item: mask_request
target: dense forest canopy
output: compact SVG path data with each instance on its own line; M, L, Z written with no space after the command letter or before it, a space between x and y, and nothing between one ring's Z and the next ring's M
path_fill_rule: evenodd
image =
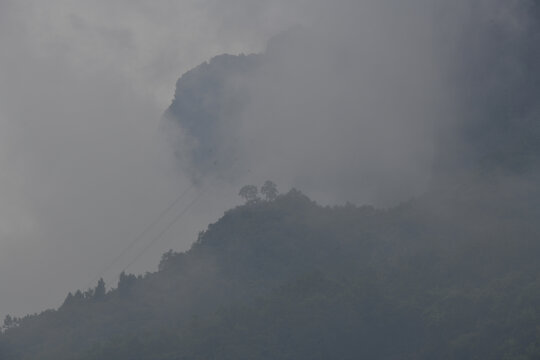
M537 330L540 295L538 224L535 220L540 214L538 189L514 187L499 182L486 186L482 181L481 187L471 183L444 193L429 194L387 210L354 206L322 207L297 190L292 190L271 200L257 199L231 210L201 234L190 250L184 253L170 252L164 254L158 272L139 276L122 273L117 287L105 293L101 280L94 289L69 295L59 309L6 321L1 339L2 359L176 359L217 357L224 359L355 358L474 359L533 359L540 355L540 341Z

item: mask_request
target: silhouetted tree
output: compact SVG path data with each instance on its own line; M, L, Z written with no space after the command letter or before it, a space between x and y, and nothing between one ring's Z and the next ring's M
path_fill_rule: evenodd
M258 201L259 200L257 187L253 185L245 185L240 189L239 194L242 198L244 198L247 204L250 204Z
M81 301L85 299L85 295L80 291L82 290L77 290L73 296L73 299L76 301Z
M274 182L267 180L263 185L260 190L261 194L265 196L266 200L271 201L275 200L277 198L278 192L276 184Z
M7 315L4 320L3 324L3 328L6 329L7 329L13 326L14 325L14 321L12 317L9 315Z
M101 278L100 278L96 287L94 290L94 295L93 295L95 299L100 299L104 297L106 293L106 289L104 280Z
M75 303L76 300L74 296L71 292L69 292L61 307L62 308L68 307Z
M132 274L126 274L123 270L119 277L118 288L118 292L122 295L126 295L130 293L131 289L136 281L136 276Z

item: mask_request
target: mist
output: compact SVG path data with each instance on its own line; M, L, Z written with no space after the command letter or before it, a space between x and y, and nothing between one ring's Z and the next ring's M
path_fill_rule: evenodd
M160 229L155 229L113 265L112 261L180 194L190 188L190 181L180 172L160 120L162 114L170 101L178 75L217 53L256 50L262 41L259 37L230 38L222 31L220 22L214 21L208 3L159 1L148 4L126 1L113 2L55 1L50 2L1 0L0 5L0 169L0 292L2 296L0 316L10 314L18 316L59 306L68 292L96 284L90 282L98 275L103 276L108 286L115 286L120 272L131 263ZM162 253L169 249L187 249L200 231L236 201L236 191L226 192L223 200L209 189L166 234L125 270L137 273L156 270ZM174 209L177 213L198 194L189 190Z
M180 161L193 178L206 177L224 178L238 186L247 183L261 184L265 179L272 179L285 188L298 187L323 204L350 202L389 206L422 194L435 185L443 187L460 175L489 171L517 177L516 167L531 168L529 144L537 144L537 127L531 126L538 105L534 95L536 53L529 51L536 25L530 18L534 5L525 1L510 2L490 1L446 3L420 0L405 2L345 1L330 5L319 2L312 20L285 30L270 39L264 52L254 55L234 57L219 56L189 72L178 81L176 97L166 114L184 130L177 143Z
M485 137L462 133L472 118L488 106L480 102L501 74L505 75L493 92L492 103L507 98L503 89L510 82L515 90L522 87L524 75L517 73L529 31L527 1L459 1L449 4L438 1L259 1L160 1L152 2L14 1L0 1L0 185L0 291L2 295L0 315L28 313L58 306L68 292L90 283L147 225L182 192L189 189L180 205L187 206L201 191L200 183L205 183L203 195L177 224L127 271L140 272L156 270L161 254L170 248L185 251L196 238L196 234L238 202L238 187L271 179L282 189L297 187L324 205L349 202L390 206L425 192L434 181L434 174L448 174L483 159L489 146L477 148ZM173 98L175 81L187 71L219 54L259 54L249 71L216 67L223 86L205 111L215 115L216 124L207 127L203 135L196 135L161 118ZM145 245L144 241L104 275L108 285L115 285L118 275ZM471 87L467 76L495 58L502 48L508 55ZM505 43L487 42L492 28L501 30ZM519 119L531 119L537 108L533 100ZM486 144L502 140L498 129ZM198 90L203 97L207 84L194 84ZM202 137L212 140L201 151ZM204 161L197 163L197 154L208 154Z

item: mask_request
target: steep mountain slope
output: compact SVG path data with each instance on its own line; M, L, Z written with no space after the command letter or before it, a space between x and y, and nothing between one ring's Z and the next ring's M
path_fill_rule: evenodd
M95 288L69 295L59 308L19 319L7 318L0 339L0 360L215 359L398 359L540 359L540 222L540 193L538 173L540 153L539 101L540 72L539 27L535 20L514 28L500 28L500 22L474 19L463 27L457 49L448 47L452 62L448 70L460 118L450 132L440 134L432 188L422 196L387 209L350 205L323 208L295 189L270 201L256 201L231 210L198 237L189 251L182 253L169 252L163 255L158 271L141 276L121 274L117 288L107 292L102 282ZM234 134L243 104L249 101L250 79L268 54L243 56L221 55L191 71L178 80L175 99L165 115L183 128L181 146L194 182L212 172L226 178L233 169L237 153L234 136L224 138L222 133ZM525 1L532 14L538 19L538 1Z
M446 194L433 194L388 210L378 210L368 207L320 207L298 191L292 191L271 202L261 201L231 210L204 232L188 253L165 253L158 272L139 277L122 275L118 288L105 294L99 288L69 297L59 309L16 320L1 337L3 359L93 359L274 358L354 358L365 356L376 359L396 358L493 359L532 358L539 355L540 343L536 329L540 316L537 310L540 304L539 225L534 221L540 213L538 191L519 192L496 184L479 187L469 184L469 188Z

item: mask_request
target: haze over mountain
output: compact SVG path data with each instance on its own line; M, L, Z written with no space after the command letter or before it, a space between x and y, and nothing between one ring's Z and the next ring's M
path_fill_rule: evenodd
M538 243L540 126L538 122L540 4L532 0L426 1L260 1L229 0L222 3L137 5L68 5L58 2L44 15L31 15L43 5L0 0L1 38L11 51L2 52L0 97L2 129L2 195L0 291L17 319L8 318L0 342L0 360L29 359L333 358L439 358L535 359L538 355ZM188 195L168 221L179 215L180 226L165 229L165 239L148 236L114 268L107 266L150 220L186 189ZM187 35L160 38L162 42L147 41L145 29L170 33L157 24L164 18L172 29L184 5L190 14L204 13L203 31L192 30L193 38L211 44L198 48ZM267 178L290 190L276 199L256 200L235 209L242 184L262 184ZM102 11L114 8L122 21L98 20ZM24 308L59 308L24 317ZM172 84L182 72L164 119L158 120L170 100ZM86 284L104 269L105 282ZM158 259L169 247L186 252L166 252L156 273ZM166 135L155 136L159 125Z
M316 25L292 29L271 40L265 53L258 55L218 56L183 75L177 83L175 99L166 114L183 129L183 139L176 144L185 168L197 182L198 177L223 177L237 184L251 178L256 182L272 176L287 185L298 186L324 202L354 201L389 205L422 193L430 182L436 183L484 171L512 176L528 175L537 169L540 146L540 127L537 120L540 53L538 49L538 6L536 2L478 2L447 5L415 1L402 5L376 5L370 2L354 2L334 9ZM377 19L370 10L383 16ZM355 33L350 29L357 22Z
M177 170L173 154L159 125L160 116L170 103L177 77L192 67L217 54L260 51L269 36L299 18L291 2L268 2L255 6L235 0L230 2L157 0L153 2L64 0L0 0L0 198L0 317L10 314L19 316L59 305L66 293L89 283L175 198L190 185L189 178ZM198 232L217 219L224 210L237 203L237 190L220 188L209 190L172 229L128 270L140 273L156 268L162 253L170 248L187 249ZM103 276L108 283L115 282L120 272L136 255L141 247L136 247ZM183 207L192 200L190 192L182 201ZM240 10L228 12L233 6Z
M137 276L122 273L116 289L107 292L102 281L93 289L68 295L60 309L20 319L6 319L4 333L0 338L1 359L175 359L216 357L226 359L324 359L336 357L353 359L364 356L374 359L397 357L421 359L475 359L535 359L540 353L540 340L537 335L539 291L538 236L540 229L536 220L540 214L538 187L523 189L521 193L495 183L488 187L468 182L466 187L443 193L430 193L419 199L388 210L380 210L367 206L321 207L296 190L267 200L257 199L229 211L198 238L190 250L184 253L164 253L158 272Z

